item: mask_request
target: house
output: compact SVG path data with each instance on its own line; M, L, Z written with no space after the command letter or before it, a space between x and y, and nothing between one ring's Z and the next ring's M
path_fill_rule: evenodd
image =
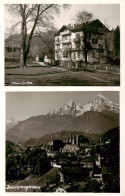
M90 152L91 154L91 148L87 147L85 149L85 154L88 158L89 157L91 156Z
M19 57L20 53L20 44L10 43L9 44L5 43L5 56L8 57L14 56L15 57Z
M71 24L67 26L66 25L62 26L62 27L55 36L55 60L59 61L62 66L66 61L69 67L69 62L73 61L76 62L80 60L85 61L84 49L85 47L85 42L83 41L86 33L88 42L90 46L90 50L88 52L87 57L87 61L91 63L96 62L96 63L105 62L105 58L107 53L106 51L105 40L105 36L110 33L109 29L97 19L89 22L78 25L75 25L71 26Z
M94 158L95 157L87 157L80 161L80 162L83 166L83 168L93 168Z
M56 156L56 152L51 151L47 151L47 156L50 157L54 158Z
M62 150L62 152L74 152L74 153L78 151L80 148L75 144L66 144Z

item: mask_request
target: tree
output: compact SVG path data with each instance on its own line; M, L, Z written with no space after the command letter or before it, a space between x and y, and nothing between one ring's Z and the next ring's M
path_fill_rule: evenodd
M83 38L83 44L82 49L85 57L86 69L87 67L87 58L88 52L91 48L90 40L91 36L89 32L90 28L89 27L89 20L90 22L93 18L93 14L86 11L80 11L76 16L74 20L76 23L76 24L80 24L83 23L83 27L82 31L83 29L83 35L84 33Z
M93 14L88 12L84 10L83 11L79 11L76 15L75 19L74 17L74 21L76 24L80 24L85 23L92 20L93 18Z
M43 57L42 58L46 55L50 58L53 58L54 56L54 36L57 31L57 29L55 28L52 29L46 32L41 32L41 36L40 37L36 37L33 39L32 40L31 45L31 49L30 51L32 56L35 57L38 53L39 57Z
M15 5L8 5L10 11L11 11L20 17L21 21L18 22L14 27L20 24L21 24L21 43L20 62L20 67L26 67L26 63L30 48L31 44L31 40L36 36L40 36L40 34L41 30L45 32L47 28L48 29L52 29L51 28L53 25L54 16L55 14L59 14L61 12L61 8L65 8L69 7L69 5L49 4L17 4Z
M85 192L101 192L101 188L100 190L101 187L100 183L96 180L94 179L92 180L88 180L88 181L85 188Z
M114 43L114 53L115 59L120 59L120 28L118 25L114 31L114 41L113 39Z
M89 143L89 139L85 136L84 135L80 135L79 138L79 143Z

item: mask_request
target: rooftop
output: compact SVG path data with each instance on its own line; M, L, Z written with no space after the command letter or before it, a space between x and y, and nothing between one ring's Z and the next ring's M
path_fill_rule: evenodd
M63 25L56 35L54 36L58 36L60 32L61 32L65 29L67 29L73 32L75 32L81 30L85 27L88 28L89 31L90 29L94 31L98 31L97 28L98 27L102 27L106 30L104 31L109 31L109 30L100 20L96 19L97 20L93 20L85 23L80 24L76 24L72 25L71 24L67 25Z

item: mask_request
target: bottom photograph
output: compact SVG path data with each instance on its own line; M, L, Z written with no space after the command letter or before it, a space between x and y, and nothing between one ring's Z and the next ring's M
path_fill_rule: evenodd
M84 91L38 92L34 92L6 92L6 166L6 186L5 188L6 192L58 192L56 193L71 192L78 193L83 192L90 193L94 192L107 193L120 193L120 140L119 117L119 91Z

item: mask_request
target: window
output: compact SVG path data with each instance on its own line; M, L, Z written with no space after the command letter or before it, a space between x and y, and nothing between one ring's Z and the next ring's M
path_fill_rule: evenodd
M80 38L80 34L78 32L75 36L76 38Z
M65 52L63 52L63 58L65 58Z
M93 44L97 44L98 42L99 41L95 38L93 38L92 41Z
M63 44L62 47L63 49L67 48L71 48L71 44Z
M58 48L56 49L60 49L60 45L55 46Z
M75 47L78 49L80 49L80 44L76 44Z
M80 52L78 52L78 58L80 58Z
M71 36L63 36L62 39L62 41L71 40Z
M95 58L95 52L93 52L93 58Z
M76 59L76 53L74 53L74 59Z
M68 58L71 58L71 53L68 53Z
M58 58L58 53L56 53L56 58Z
M68 58L68 52L65 52L64 50L63 54L63 58Z

